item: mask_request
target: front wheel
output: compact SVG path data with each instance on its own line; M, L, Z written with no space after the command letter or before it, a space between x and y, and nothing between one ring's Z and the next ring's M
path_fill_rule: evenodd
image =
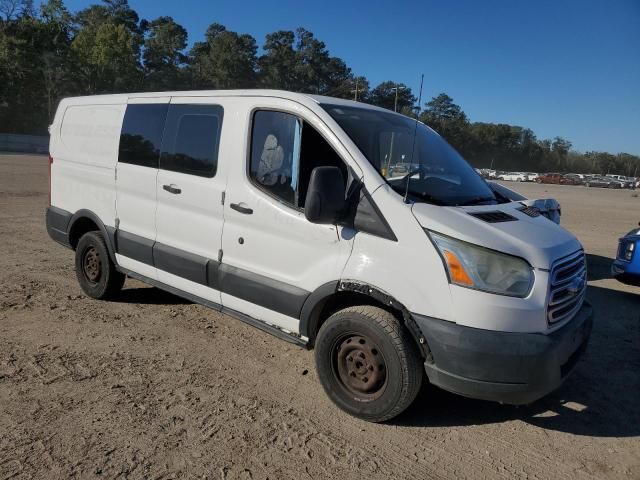
M106 299L111 298L117 294L121 289L125 280L125 276L117 270L109 255L105 241L99 231L93 231L85 234L81 237L77 245L75 259L76 275L79 283L83 291L90 297L97 299Z
M413 402L420 389L424 374L422 363L417 347L407 331L391 313L373 306L357 306L338 311L323 324L316 339L315 354L317 372L325 392L337 406L351 415L373 422L383 422L400 414Z

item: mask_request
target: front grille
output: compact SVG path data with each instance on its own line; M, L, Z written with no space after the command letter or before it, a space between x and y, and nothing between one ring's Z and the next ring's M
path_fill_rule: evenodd
M552 268L550 278L551 282L547 314L547 318L549 325L556 324L574 316L582 305L586 295L587 285L587 275L586 260L583 250L558 261Z

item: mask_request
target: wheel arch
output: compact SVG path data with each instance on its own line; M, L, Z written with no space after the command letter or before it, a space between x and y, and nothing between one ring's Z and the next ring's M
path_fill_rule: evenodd
M117 265L115 257L115 228L106 226L104 224L97 214L87 209L82 209L74 213L69 223L68 232L69 243L71 248L75 250L82 235L90 231L99 230L103 236L112 262Z
M417 346L423 358L428 361L432 356L426 339L407 308L386 292L372 285L352 280L326 282L309 295L302 308L300 322L300 334L308 338L308 347L313 348L316 337L323 323L334 313L344 308L360 305L367 305L376 306L394 314L409 331Z

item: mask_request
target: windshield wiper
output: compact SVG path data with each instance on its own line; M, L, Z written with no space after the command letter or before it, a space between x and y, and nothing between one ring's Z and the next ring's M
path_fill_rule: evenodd
M420 167L410 170L407 174L402 177L398 183L403 190L403 191L398 190L405 198L405 202L408 194L419 197L423 200L432 204L440 206L450 206L450 205L437 198L426 192L419 192L409 189L409 183L412 176L422 172L423 168L422 164ZM404 184L404 187L401 186Z
M497 200L495 196L479 196L468 200L464 202L462 202L455 204L458 206L465 206L476 205L480 204L484 202L493 201L497 202Z
M451 206L451 205L432 195L426 192L420 192L412 190L408 190L408 194L412 196L418 197L422 200L429 203L439 206ZM395 190L402 194L405 194L405 191Z
M401 178L399 183L404 183L406 179L408 182L409 180L412 176L417 174L421 172L422 171L422 167L421 167L411 170L405 175Z

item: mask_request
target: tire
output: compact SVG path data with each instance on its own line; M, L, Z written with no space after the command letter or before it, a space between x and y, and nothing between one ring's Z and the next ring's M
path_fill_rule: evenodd
M85 234L81 237L76 248L75 259L76 276L83 291L90 297L96 299L106 299L113 298L121 289L125 280L125 276L117 270L109 255L105 241L100 232L93 231Z
M395 417L411 405L420 390L424 375L422 360L417 348L409 333L392 314L380 308L371 306L357 306L341 310L331 316L322 326L316 339L315 348L316 367L320 381L327 395L342 410L356 417L372 422L382 422Z

